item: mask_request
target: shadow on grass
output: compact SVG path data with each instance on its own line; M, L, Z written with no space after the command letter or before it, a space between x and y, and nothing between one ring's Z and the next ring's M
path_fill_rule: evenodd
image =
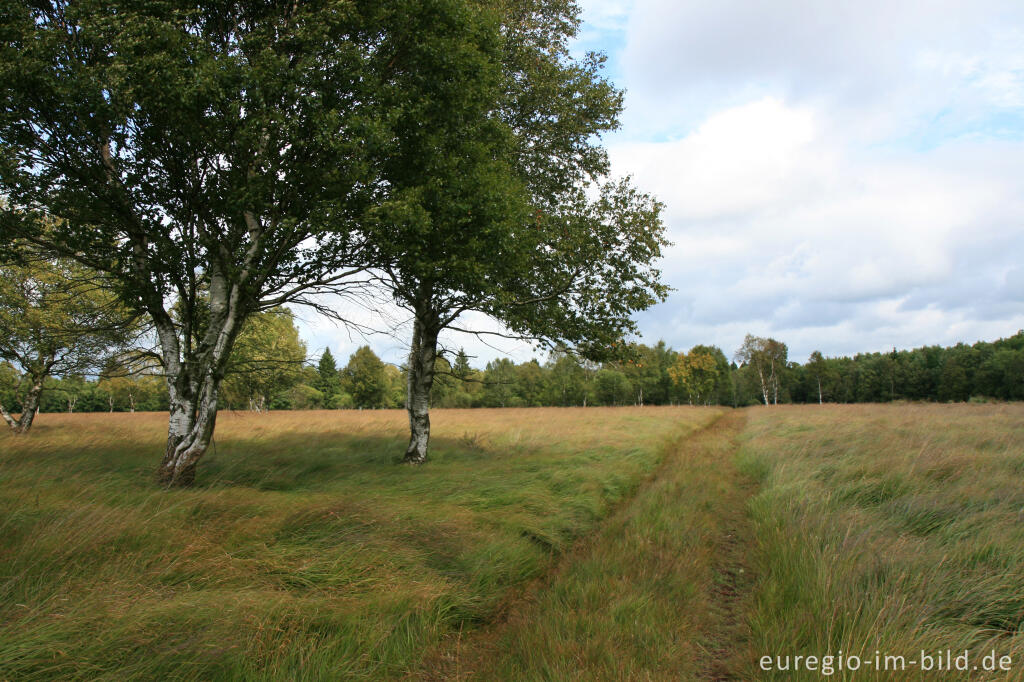
M194 490L240 487L269 491L329 490L340 480L355 476L407 477L418 469L427 471L440 465L463 464L470 465L501 454L478 443L468 443L464 437L432 437L430 459L421 468L402 463L407 440L403 437L335 434L325 437L289 433L266 438L216 438L200 461ZM155 488L154 473L162 456L163 442L120 443L115 449L107 443L98 444L86 442L51 448L20 450L0 457L0 480L4 479L4 468L44 469L52 483L68 482L71 478L100 479L150 489ZM47 434L44 427L31 436L40 440Z

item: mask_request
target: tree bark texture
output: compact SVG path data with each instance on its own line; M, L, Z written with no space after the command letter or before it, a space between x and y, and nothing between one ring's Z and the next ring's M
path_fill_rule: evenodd
M24 399L20 416L16 419L0 405L0 415L9 426L14 433L20 434L28 432L31 427L35 417L38 413L43 386L42 379L34 380L32 385Z
M414 325L413 338L409 358L406 407L408 412L410 425L410 441L404 457L405 462L421 464L426 461L428 450L430 427L429 413L430 395L434 378L434 367L436 358L438 331L430 320L417 315Z
M188 331L179 334L169 315L161 309L153 316L159 340L168 387L170 411L167 442L163 459L157 471L158 482L166 487L188 487L194 484L197 464L210 445L216 422L219 392L234 341L245 318L241 308L239 287L230 285L218 271L211 272L209 325L197 348L182 352L182 343L191 343Z
M188 487L194 484L196 467L211 442L217 415L217 400L220 381L208 373L200 383L194 377L182 376L180 382L174 382L168 377L170 392L170 411L167 442L164 457L158 471L158 482L167 487ZM191 387L200 384L198 394L190 390L178 391L177 383L185 383Z

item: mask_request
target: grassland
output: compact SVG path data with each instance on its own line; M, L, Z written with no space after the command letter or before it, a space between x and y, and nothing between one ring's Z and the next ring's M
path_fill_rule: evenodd
M918 659L920 652L969 651L975 665L990 651L1013 658L1012 670L962 679L1024 679L1024 404L1002 405L859 405L762 408L618 408L436 411L432 462L422 468L400 465L406 425L400 412L226 414L194 490L160 492L151 483L165 425L159 415L45 415L29 438L0 436L0 679L377 679L578 680L949 679L948 673L919 671L764 671L761 656L890 655Z
M516 594L637 489L681 437L714 419L719 410L684 408L436 411L431 464L417 468L397 464L406 436L405 414L392 411L247 414L222 414L215 446L201 465L199 486L185 491L155 490L152 473L160 454L165 425L163 415L43 415L29 437L0 436L0 679L329 679L399 677L420 668L423 658L451 634L497 619Z
M752 558L758 576L748 617L751 633L744 676L749 679L821 679L820 673L765 673L755 663L761 655L854 653L871 659L876 651L918 660L921 651L969 651L972 667L992 651L1012 657L1012 670L983 675L983 679L1024 680L1024 429L1024 405L894 405L782 407L770 410L751 410L739 456L741 468L763 481L749 512L757 539ZM835 679L950 679L949 672L925 672L908 667L905 672L833 674Z
M732 643L744 635L740 611L742 590L748 583L741 545L751 542L743 516L753 482L739 473L733 460L746 413L732 410L707 428L689 438L666 457L654 478L610 518L593 540L579 547L530 598L524 601L506 624L459 643L439 677L490 680L676 680L729 678L739 667L732 659Z

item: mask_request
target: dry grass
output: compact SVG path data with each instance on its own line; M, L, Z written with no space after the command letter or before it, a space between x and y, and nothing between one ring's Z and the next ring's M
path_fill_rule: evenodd
M687 439L666 458L656 475L587 542L568 558L534 595L517 608L506 625L449 643L438 678L497 680L676 680L718 678L731 672L730 649L744 631L739 605L748 582L742 562L742 543L748 542L743 516L750 485L736 470L732 461L745 414L731 410L710 427Z
M157 491L151 477L161 452L165 424L163 415L42 415L29 437L0 436L0 679L121 679L325 679L398 677L418 668L422 656L449 633L490 621L516 590L548 569L556 557L635 491L677 439L710 420L715 411L689 408L560 409L435 411L432 462L418 469L397 464L405 443L405 416L400 411L222 414L214 447L200 466L198 487L184 491Z
M749 679L820 679L818 672L766 674L756 665L759 656L783 654L824 655L841 651L870 658L877 651L916 660L922 651L971 651L972 666L990 651L1012 656L1014 670L983 678L1024 680L1024 439L1024 405L933 405L793 407L751 410L742 456L745 469L763 478L763 488L750 507L759 539L756 554L760 578L750 619L754 635L747 654ZM948 673L925 673L909 666L906 671L835 673L836 679L948 679Z
M164 439L162 415L44 415L29 438L0 437L0 679L341 679L443 676L489 679L819 679L821 672L767 673L757 667L760 655L886 654L917 658L922 651L969 650L976 664L989 651L1013 657L1012 671L972 678L1024 680L1024 405L862 405L755 408L731 413L678 448L681 438L710 423L720 409L618 408L436 411L433 462L418 468L398 464L405 442L405 415L399 412L224 414L196 489L160 492L151 481ZM945 679L913 668L893 673L835 671L835 679Z

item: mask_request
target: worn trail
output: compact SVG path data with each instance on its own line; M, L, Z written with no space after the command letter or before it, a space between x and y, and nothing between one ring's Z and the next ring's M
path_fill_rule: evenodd
M451 640L439 654L429 657L418 676L439 679L687 679L735 680L744 662L737 658L745 648L745 605L752 581L748 557L753 537L746 514L746 503L756 486L735 468L735 455L746 415L743 411L729 411L709 426L685 438L632 500L612 515L596 534L570 554L550 574L509 610L503 621Z

